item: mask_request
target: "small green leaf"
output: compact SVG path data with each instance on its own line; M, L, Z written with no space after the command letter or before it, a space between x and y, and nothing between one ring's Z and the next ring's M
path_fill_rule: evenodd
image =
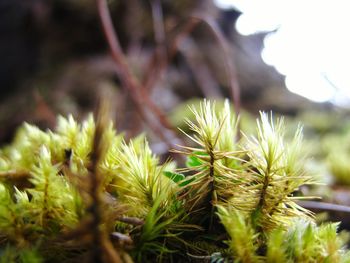
M199 152L193 152L193 155L188 156L186 162L186 166L190 168L191 167L195 167L199 166L203 164L203 161L199 158L196 156L200 155L205 156L209 155L207 153Z
M192 177L188 179L185 179L179 183L179 186L182 187L187 185L194 181L195 179L196 178Z
M163 171L164 175L176 183L178 183L186 178L185 177L183 174L181 174L168 171L164 171L164 173Z
M187 158L186 165L188 167L195 167L201 165L200 159L195 156L190 156Z
M252 212L251 216L251 220L252 224L254 227L258 226L260 217L261 217L261 209L260 207L258 208Z
M182 174L172 172L168 171L164 171L163 174L174 182L178 184L181 187L185 186L189 184L195 180L195 178L193 177L186 179L186 177Z

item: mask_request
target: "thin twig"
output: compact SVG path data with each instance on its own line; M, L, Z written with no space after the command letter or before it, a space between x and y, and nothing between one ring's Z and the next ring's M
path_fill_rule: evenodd
M193 258L203 260L208 260L208 262L211 258L211 256L209 255L204 256L196 255L191 254L187 252L186 254L190 257Z
M158 134L171 148L172 144L169 137L169 133L175 134L175 130L165 115L152 101L149 97L148 94L137 81L126 62L126 59L121 49L117 35L114 29L106 0L97 0L97 6L103 30L107 40L113 59L117 66L117 73L121 80L123 87L130 91L130 95L140 115L155 133ZM157 124L151 119L149 117L143 106L144 105L154 114L161 125Z
M157 64L157 51L153 54L146 68L145 67L146 72L142 81L143 87L146 91L150 91L155 84L163 73L166 68L177 52L180 42L190 34L201 21L190 19L182 28L179 33L177 33L169 46L167 59L164 64L160 68Z
M0 179L11 180L23 179L27 179L31 176L29 172L22 170L24 171L18 170L11 170L7 171L1 171L0 174Z
M154 34L156 45L157 63L159 67L163 67L163 64L165 64L167 60L167 51L165 45L165 34L164 25L163 14L161 5L160 0L151 0L151 5L153 22Z
M301 206L308 209L312 210L323 211L328 211L337 212L350 213L350 207L348 206L341 205L330 203L321 202L313 201L298 201L297 203Z
M137 81L133 77L132 73L130 71L120 45L119 40L114 29L111 17L109 11L107 3L105 0L97 0L97 6L102 25L103 30L108 43L110 48L112 57L118 66L118 74L121 78L121 81L125 84L135 83ZM132 85L133 86L136 84Z
M179 45L178 50L183 54L185 59L186 59L189 66L193 73L194 79L197 82L198 86L202 91L203 95L207 98L224 98L220 91L220 89L217 83L214 79L210 70L208 67L207 63L204 62L200 55L198 51L198 47L195 42L191 38L187 38L184 45Z
M145 223L144 220L141 219L136 217L118 217L116 220L120 222L126 223L132 225L139 226L144 224Z
M99 195L101 180L97 168L101 155L101 150L103 130L101 123L100 114L98 114L95 133L94 136L92 153L91 154L91 159L90 184L89 194L92 202L88 209L92 216L92 229L93 237L92 235L93 243L93 250L92 248L94 262L103 262L101 255L103 251L101 244L103 243L103 239L102 234L100 229L101 219L101 200Z
M163 74L165 69L167 68L168 62L167 52L165 40L165 31L164 26L162 9L159 0L151 0L152 15L154 32L156 47L155 51L148 64L145 70L144 78L142 82L142 86L145 90L149 92L154 85L160 78Z
M172 42L168 52L168 63L175 55L178 50L180 42L185 38L202 22L207 25L222 48L224 52L225 69L229 80L230 91L236 114L238 115L240 111L241 102L240 101L240 89L237 77L237 73L232 57L232 53L229 48L228 43L225 37L215 21L211 18L207 16L200 14L194 14L191 18L185 25L183 29L176 36ZM164 65L163 69L159 69L151 74L146 74L143 83L146 90L150 89L158 79L165 67ZM151 59L147 69L153 70L154 66L156 62L157 54L155 53Z
M238 116L240 109L240 89L237 77L237 74L235 66L233 63L233 59L226 39L216 22L212 18L202 14L194 14L192 17L193 19L202 21L207 25L215 37L222 48L224 52L224 59L226 72L229 79L229 83L231 95L234 106L235 111Z
M209 186L210 196L211 194L210 198L211 210L209 226L209 230L212 230L213 224L214 215L215 211L215 206L217 202L217 200L215 191L215 182L214 175L215 177L214 171L215 173L214 162L215 161L214 148L210 141L209 144L209 148L210 164L209 170L210 184Z
M119 254L114 248L105 232L101 226L103 222L103 213L102 209L103 201L101 197L103 176L98 170L98 165L106 149L106 145L104 141L104 131L108 125L109 118L108 120L109 105L104 101L100 101L97 117L92 150L91 155L91 166L89 170L90 177L89 193L91 200L91 204L88 210L92 217L92 223L93 257L93 262L101 262L120 263L122 262Z

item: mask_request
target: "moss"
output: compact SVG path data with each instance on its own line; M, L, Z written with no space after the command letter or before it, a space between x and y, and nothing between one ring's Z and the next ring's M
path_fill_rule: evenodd
M337 234L337 224L315 225L312 213L297 205L294 200L307 197L293 197L294 191L303 185L314 183L313 179L305 173L303 166L302 135L300 127L296 132L293 141L285 140L283 119L273 122L271 117L263 113L257 123L256 136L252 136L238 130L238 121L227 101L218 111L213 103L205 100L197 109L191 108L194 118L186 120L192 134L185 134L193 141L193 145L183 145L173 151L187 157L186 167L174 169L175 162L161 163L159 157L153 154L145 136L139 136L127 142L103 116L99 115L96 122L92 116L80 124L71 116L58 118L58 127L53 131L42 131L29 124L24 124L19 130L13 143L3 148L0 153L0 254L9 262L40 262L44 259L53 262L91 260L95 262L188 262L196 258L216 261L255 262L316 262L347 262L348 254ZM237 140L239 132L243 133L242 139ZM203 249L203 244L211 249Z

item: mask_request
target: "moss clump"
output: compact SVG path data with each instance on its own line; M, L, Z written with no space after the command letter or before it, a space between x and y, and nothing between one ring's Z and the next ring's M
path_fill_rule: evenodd
M44 132L26 123L19 130L13 143L0 151L0 255L3 262L75 262L79 261L108 262L170 262L190 262L194 260L248 262L349 262L349 256L341 239L337 235L337 224L316 225L310 212L297 205L294 200L306 197L295 196L295 192L302 185L314 183L313 179L304 173L302 157L300 151L302 136L299 128L293 140L288 143L284 138L284 126L282 118L275 123L264 112L258 121L256 138L243 133L242 139L238 140L238 122L228 103L219 111L215 111L215 104L205 100L197 110L193 109L194 120L186 120L192 134L186 134L195 144L180 147L174 151L187 157L186 167L175 169L175 164L171 162L160 163L159 158L153 154L144 136L125 141L122 135L117 134L111 123L101 116L95 122L92 116L79 125L71 116L67 118L59 117L57 130Z

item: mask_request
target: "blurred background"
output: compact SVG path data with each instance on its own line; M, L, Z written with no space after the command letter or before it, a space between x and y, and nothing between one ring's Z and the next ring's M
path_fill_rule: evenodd
M134 0L126 1L114 0L107 3L129 71L141 86L145 86L145 94L154 106L165 115L169 115L180 105L194 98L203 97L221 99L231 96L230 83L237 81L235 85L240 91L240 99L243 109L255 113L259 110L271 110L292 116L304 110L326 110L340 106L346 106L346 75L342 60L346 61L345 43L341 42L341 35L334 36L333 27L346 25L339 14L335 23L332 19L323 19L332 12L346 10L338 6L336 11L316 3L310 6L290 1L283 5L277 1L198 0L194 1L152 0L148 1ZM141 118L135 109L135 90L126 88L118 72L118 66L113 59L101 24L96 2L92 0L32 0L28 1L14 0L3 0L0 4L0 56L3 60L0 65L1 105L0 112L1 142L11 139L13 129L25 120L42 125L53 125L55 115L71 113L76 117L82 117L93 109L100 92L109 91L116 110L116 116L118 127L136 133L144 129L139 121L129 121ZM148 104L142 95L142 105L147 115ZM217 38L221 33L225 41ZM329 21L335 25L328 26Z
M94 111L100 97L112 105L112 116L119 131L124 131L129 138L145 131L149 135L154 151L162 155L183 138L175 127L182 127L184 118L190 114L186 105L197 104L203 98L215 99L219 103L228 97L242 116L242 129L254 132L254 123L259 110L272 111L277 115L286 115L288 131L294 131L299 122L304 124L305 150L312 158L306 163L307 169L330 187L322 186L312 189L305 189L309 194L322 195L324 203L350 205L350 124L349 119L350 95L350 76L347 71L350 58L349 41L345 34L349 19L345 1L327 1L221 0L112 0L107 3L103 0L1 0L0 5L0 143L5 144L11 141L18 126L24 121L36 124L43 129L54 128L57 115L71 114L78 119L83 119L90 112ZM320 209L336 220L342 220L345 228L349 212L343 207L332 206Z

